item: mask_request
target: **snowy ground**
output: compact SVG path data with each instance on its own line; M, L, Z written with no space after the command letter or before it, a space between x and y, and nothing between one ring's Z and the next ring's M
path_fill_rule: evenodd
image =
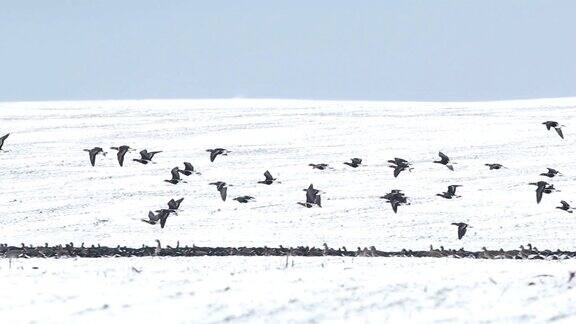
M135 101L36 103L0 103L0 132L12 132L0 156L0 209L10 216L0 218L3 242L14 244L73 243L124 245L154 244L156 237L166 244L236 246L321 245L357 247L374 245L381 250L408 248L425 250L431 244L448 248L514 248L530 242L542 249L574 249L575 216L553 208L563 199L576 204L576 134L572 131L576 114L576 99L565 99L465 104L291 101L287 100L238 100L175 101ZM96 167L91 167L84 148L116 146L126 144L138 149L164 150L155 157L156 165L142 165L131 161L138 153L130 153L123 168L118 166L114 152L103 158L99 156ZM169 219L165 229L139 221L151 210L163 207L169 198L185 197L180 215ZM565 175L551 180L561 192L545 196L541 205L535 202L535 189L529 182L548 179L538 176L547 167L557 168ZM189 160L203 175L187 177L187 183L174 186L162 181L170 176L170 169ZM378 197L394 188L403 189L413 202L394 215L389 205ZM233 184L229 189L230 198L246 194L256 197L256 202L243 205L231 200L222 203L215 188L207 184L218 179ZM302 189L312 183L324 192L322 208L305 209L295 203L304 200ZM414 170L395 179L386 161L394 156L414 161ZM448 184L461 184L461 199L447 200L434 195L446 190ZM554 131L547 131L542 122L551 119L565 124L565 140L560 139ZM211 163L205 148L224 147L234 152ZM441 149L456 163L454 172L433 162ZM471 227L463 241L456 240L456 229L450 222L468 222ZM266 169L283 183L268 186L257 184ZM354 170L341 163L352 157L364 158L365 166ZM310 169L308 163L329 163L335 169L322 171ZM508 169L490 171L483 164L490 162L503 163Z
M563 199L576 205L576 134L572 131L576 117L576 98L563 99L482 103L389 103L268 100L139 101L35 103L0 103L0 133L12 132L0 156L0 231L0 242L12 244L75 243L140 246L160 239L164 245L247 246L346 245L348 249L373 245L382 250L427 249L429 245L477 250L483 247L512 249L529 242L541 249L575 249L576 216L553 208ZM161 258L78 260L0 260L0 316L11 321L101 322L105 320L213 322L235 320L270 322L340 320L393 321L409 318L416 322L443 321L518 321L572 320L575 295L567 282L568 272L576 270L574 261L553 262L500 260L296 258L293 267L284 270L284 258L250 257L170 259ZM165 151L155 157L157 164L143 165L131 161L137 154L128 155L124 168L118 167L114 154L98 158L96 167L90 167L85 148L123 145ZM170 217L165 229L140 222L149 210L161 208L170 198L185 197L180 215ZM536 205L534 188L527 183L544 179L538 175L548 167L556 168L565 174L551 181L561 192L545 196L541 204ZM168 178L170 169L189 160L203 175L187 177L188 182L174 186L161 181ZM397 215L378 197L394 188L404 189L412 204L400 207ZM229 197L248 194L257 198L253 203L222 202L210 182L220 180L230 183ZM312 183L323 192L323 208L307 209L295 204L305 198L301 189ZM414 170L394 179L386 161L396 156L414 161ZM451 184L461 184L460 199L447 200L434 196ZM566 125L564 141L540 123L552 119ZM233 152L210 163L205 148L226 147ZM441 150L456 162L454 172L433 162ZM463 241L456 240L456 228L449 223L462 221L471 225ZM282 182L269 186L257 184L267 169ZM363 158L365 166L354 170L341 163L353 157ZM328 162L334 169L324 171L312 170L307 164ZM509 168L490 172L484 163L500 162Z
M8 259L0 259L0 275L2 279L0 294L0 314L4 323L40 322L79 323L211 323L228 321L272 323L293 322L409 322L413 323L430 322L546 322L575 323L576 281L568 283L569 271L576 271L576 262L448 259L364 258L337 258L329 257L288 259L288 268L284 257L199 257L192 258L67 259L13 259L10 267Z

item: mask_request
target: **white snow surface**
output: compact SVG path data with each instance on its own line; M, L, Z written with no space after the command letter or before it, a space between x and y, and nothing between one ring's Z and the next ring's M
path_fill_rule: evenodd
M528 323L575 323L576 281L568 282L569 272L576 269L576 261L478 260L465 259L401 258L298 257L287 259L283 257L200 257L184 258L147 257L143 258L67 259L0 259L1 290L0 314L3 323L197 323L245 322L268 323L304 322L391 323L471 322Z
M542 249L575 249L576 217L554 208L563 199L575 204L576 182L576 134L572 132L576 111L576 98L470 103L349 102L232 99L224 100L170 100L0 103L0 133L11 133L0 155L0 208L7 217L0 217L1 241L12 244L75 243L139 246L143 244L153 245L156 237L166 244L213 246L287 246L306 245L356 248L373 245L382 250L427 249L430 245L473 250L483 247L509 249L529 242ZM179 215L170 217L164 229L141 222L148 212L165 206L169 198L185 197ZM139 156L137 152L127 153L125 166L120 168L110 147L125 144L137 149L162 150L154 159L156 164L142 165L130 160ZM162 181L170 177L170 169L190 161L203 174L186 177L187 183L172 185ZM395 188L404 190L411 203L394 214L388 203L378 197ZM311 183L323 192L323 208L304 208L296 203L305 199L303 190ZM535 204L535 187L527 184L539 180L548 180L562 191L544 196L542 203ZM414 170L394 178L386 160L394 157L402 157L414 163ZM90 166L87 153L82 149L99 146L110 152L106 157L98 156L95 168ZM464 185L457 191L463 198L448 200L435 196L451 184ZM222 202L215 188L207 183L219 180L230 183L228 201ZM455 164L455 172L433 162L440 150L446 153ZM564 125L564 140L540 123L554 119ZM228 156L220 156L211 164L206 148L224 147L232 151ZM450 222L467 222L471 227L463 240L457 240L455 227ZM267 169L281 182L269 186L257 184ZM539 175L547 166L560 170L564 175L550 180ZM363 158L365 165L355 170L342 163L353 157ZM230 199L240 195L256 196L254 203L242 204ZM331 170L313 170L308 163L330 163ZM489 171L484 163L501 162L507 169Z
M575 249L576 216L554 208L562 198L576 205L575 136L576 98L472 103L341 102L281 100L170 100L0 103L0 133L11 133L0 155L0 242L12 244L91 244L139 246L159 240L165 245L242 246L289 246L306 245L356 248L373 245L381 250L428 249L429 245L476 250L482 247L512 249L529 242L541 249ZM575 294L567 273L576 270L576 261L544 261L379 258L290 258L270 257L210 257L176 258L152 257L146 258L62 259L0 259L0 318L6 323L33 322L160 322L175 323L224 322L462 322L573 322ZM170 198L185 197L180 215L170 217L164 229L141 222L149 210L161 209ZM119 167L111 147L125 144L137 149L162 150L155 158L156 164L142 165L131 161L138 153L128 153L124 167ZM535 204L535 188L527 183L547 179L539 176L548 166L562 171L563 176L548 180L562 191L544 196L542 204ZM171 168L189 160L202 174L185 178L188 182L175 185L165 183ZM305 208L295 203L305 199L303 189L312 183L323 192L323 208ZM403 189L412 205L399 207L398 215L379 197L393 189ZM397 156L414 162L414 170L394 178L386 161ZM92 168L83 149L100 146L111 152ZM435 196L451 184L461 184L461 198L448 200ZM222 202L215 188L207 183L220 180L231 184L228 201ZM563 140L540 123L553 119L565 125ZM433 162L441 150L456 163L454 172ZM233 152L210 163L206 148L225 147ZM467 222L471 226L463 240L458 240L453 222ZM282 182L268 186L257 184L267 169ZM364 159L364 166L354 169L341 164L354 156ZM242 205L230 199L239 195L253 195L257 201ZM308 163L330 163L331 170L311 170ZM483 163L501 162L507 169L489 171Z

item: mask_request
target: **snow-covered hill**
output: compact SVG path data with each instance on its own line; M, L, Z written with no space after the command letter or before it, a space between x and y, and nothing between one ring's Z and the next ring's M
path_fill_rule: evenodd
M321 245L356 247L373 245L383 250L407 248L425 249L431 244L448 248L514 248L529 242L541 248L575 249L576 216L554 208L563 199L576 204L576 133L572 132L576 118L576 98L521 101L473 103L336 102L281 100L173 100L15 103L0 103L0 133L11 133L0 155L0 207L4 216L0 217L1 241L12 244L74 243L124 245L154 244L156 237L166 244L238 246ZM129 153L125 167L119 167L112 152L105 157L99 156L95 167L90 166L87 153L83 149L100 146L106 149L123 144L139 149L162 150L155 158L156 164L143 165L130 161L139 154ZM180 215L169 218L165 229L141 222L148 211L163 207L169 198L185 197ZM549 179L538 176L547 167L558 168L564 175L550 180L561 192L545 195L541 204L536 204L534 187L528 182ZM162 181L170 177L170 168L190 162L203 174L186 177L187 183L172 185ZM395 188L404 190L412 203L394 214L389 205L378 197ZM305 199L302 189L312 183L323 192L323 208L304 208L296 203ZM228 189L229 198L244 194L256 197L256 202L240 204L230 199L223 203L211 182L220 180L234 185ZM399 156L414 163L414 170L394 178L386 160ZM451 184L460 184L462 198L449 200L435 196ZM456 163L454 172L433 162L439 151L446 153ZM205 149L223 146L233 152L220 157L212 164ZM564 140L540 123L554 119L564 125ZM472 226L462 241L457 240L455 227L449 224L459 220ZM267 169L282 182L269 186L257 184ZM342 163L353 157L363 158L365 165L355 170ZM312 170L308 163L329 163L333 170ZM483 163L501 162L507 169L489 171Z

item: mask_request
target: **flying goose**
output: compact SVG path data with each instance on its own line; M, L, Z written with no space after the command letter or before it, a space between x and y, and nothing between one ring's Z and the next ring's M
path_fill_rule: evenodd
M573 213L571 206L565 201L563 199L560 203L563 205L555 208L563 210L569 213Z
M215 185L217 189L220 193L221 199L224 201L226 201L227 193L227 185L226 183L221 181L217 181L217 182L210 183L210 185ZM228 185L231 186L233 185Z
M11 133L9 133L1 137L0 138L0 151L2 151L2 148L6 139L7 139L10 134Z
M179 170L179 172L187 176L191 175L192 173L199 174L201 173L195 171L193 165L189 162L183 162L184 166L185 166L184 170Z
M401 190L394 189L389 193L379 198L384 199L391 204L392 210L393 208L394 213L397 213L398 207L403 204L408 204L407 202L407 198Z
M447 199L451 199L454 197L458 198L459 196L455 195L457 186L458 187L461 187L461 185L449 185L448 188L447 192L443 192L442 194L438 194L436 195Z
M240 196L233 199L234 200L235 200L239 202L240 203L247 203L251 200L256 198L253 197L251 196Z
M115 147L111 147L111 149L116 150L118 151L117 156L119 164L122 168L124 160L125 153L126 154L128 151L133 150L130 147L126 145L121 145L123 146Z
M231 152L226 149L222 148L217 148L213 149L208 149L205 151L210 152L210 161L213 162L218 155L222 155L226 156L226 155Z
M546 126L547 130L550 130L552 128L554 128L558 135L563 139L564 139L563 132L562 134L561 126L564 127L563 125L559 125L559 123L555 121L548 121L541 123L544 124Z
M181 198L177 200L171 199L168 203L168 209L172 210L176 210L179 209L180 205L184 199L185 198Z
M148 215L148 219L141 219L142 221L152 225L155 225L160 219L159 215L158 215L151 211L149 211Z
M311 163L308 165L310 166L314 169L325 170L328 166L328 164L324 163L317 164Z
M94 166L95 166L96 155L100 154L100 153L104 155L105 156L106 154L101 147L95 147L91 149L84 149L84 151L89 152L89 156L91 165Z
M347 165L351 167L356 168L361 165L362 161L362 159L358 158L351 158L351 162L344 162L343 164Z
M171 171L172 178L169 180L164 180L164 181L172 184L176 184L180 182L184 182L180 177L179 173L179 169L178 167L174 167Z
M145 164L152 162L152 158L153 158L155 154L161 153L163 151L155 151L149 152L145 149L139 152L142 158L138 159L134 159L132 160L140 163Z
M542 196L545 191L550 191L546 193L551 193L551 192L553 188L553 185L551 189L550 186L547 182L543 181L539 181L535 183L530 183L528 184L537 186L536 193L536 197L537 203L540 203Z
M544 176L551 178L555 177L556 175L560 175L560 172L556 170L551 168L547 168L548 171L539 175Z
M392 160L388 160L388 163L390 163L389 167L394 169L393 175L394 175L395 179L402 171L407 170L411 171L413 169L409 167L412 165L406 160L401 158L395 158Z
M438 161L434 161L432 162L437 163L445 165L449 169L452 171L454 171L453 165L449 164L450 159L449 158L448 156L441 152L438 153L438 154L441 159Z
M466 232L468 225L468 224L460 222L458 223L451 223L451 225L454 225L458 227L458 238L459 240L463 238L466 233Z
M264 172L265 180L261 181L258 181L258 183L263 184L269 185L273 183L276 179L275 177L274 179L268 170Z
M489 170L497 170L503 168L503 165L498 163L487 163L484 165L489 167Z
M322 207L321 201L321 197L319 194L319 190L313 188L313 184L309 184L311 185L306 189L303 190L306 191L306 201L305 203L299 202L297 203L308 208L310 208L314 205L316 205L320 207Z

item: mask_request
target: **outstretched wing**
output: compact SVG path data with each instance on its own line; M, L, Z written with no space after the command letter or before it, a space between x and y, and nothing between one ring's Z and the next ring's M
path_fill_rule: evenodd
M220 196L221 194L221 199L224 201L226 201L227 193L227 187L223 186L220 189L219 187Z
M400 165L399 165L395 167L394 172L394 177L396 178L404 168Z
M217 156L218 155L221 153L217 150L212 150L210 153L210 161L213 162Z
M397 201L393 200L391 201L390 201L392 208L395 214L396 212L397 214L397 209L399 204L398 203Z
M540 184L536 190L536 197L537 203L541 203L540 202L542 198L543 192L545 188L545 186L541 185Z
M563 139L564 139L564 137L562 131L560 127L556 127L555 129L559 136Z
M267 181L273 181L274 179L268 170L266 171L265 171L264 175Z
M9 133L1 137L0 138L0 149L1 149L4 143L4 142L10 134Z
M467 226L465 225L460 225L458 228L458 239L462 239L466 232L467 228Z
M194 168L190 162L184 162L185 170L188 171L194 171Z
M89 153L90 161L92 166L95 166L95 160L97 152L96 150L90 150Z
M571 207L570 206L566 201L562 200L561 203L563 206L563 207L567 209Z
M176 201L173 199L171 199L168 203L168 208L172 210L178 208Z
M128 148L129 147L123 147L121 148L120 148L117 154L118 160L120 166L123 166L124 159L126 152L127 154Z
M443 153L442 152L438 152L440 153L438 154L441 159L441 163L443 164L447 164L449 161L449 157Z

